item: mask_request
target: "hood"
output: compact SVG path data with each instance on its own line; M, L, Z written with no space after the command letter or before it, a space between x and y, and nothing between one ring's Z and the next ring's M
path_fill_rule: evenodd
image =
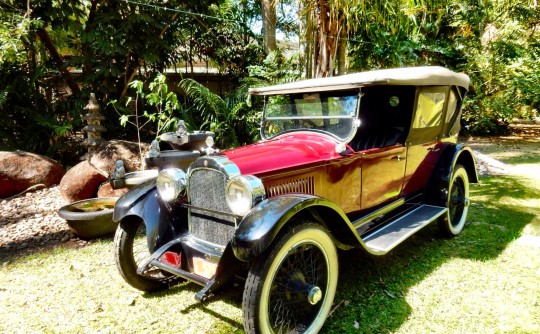
M278 138L247 146L234 149L223 152L226 157L237 165L243 175L250 174L255 175L282 169L323 161L339 158L340 156L336 151L337 141L324 134L301 132L289 133Z

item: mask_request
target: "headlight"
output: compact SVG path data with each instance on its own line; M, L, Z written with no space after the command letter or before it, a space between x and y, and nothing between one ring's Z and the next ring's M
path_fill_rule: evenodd
M160 172L157 178L156 183L157 189L160 196L163 200L168 201L172 201L176 199L180 196L184 194L186 189L187 179L186 173L180 169L176 168L169 168L171 169L166 169Z
M255 205L263 199L264 199L265 193L264 187L261 180L254 176L250 175L246 175L244 176L238 176L234 177L228 182L226 190L226 200L229 207L234 214L241 216L246 215L251 209Z

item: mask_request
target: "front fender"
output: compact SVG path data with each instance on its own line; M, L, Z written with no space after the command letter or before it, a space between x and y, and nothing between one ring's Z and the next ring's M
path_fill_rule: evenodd
M168 207L159 200L155 180L151 180L133 188L116 202L113 214L113 221L119 221L127 217L131 217L136 216L143 220L146 226L146 233L149 251L153 252L170 240L177 234L188 229L186 225L181 223L187 221L185 218L185 209L181 208Z
M128 215L135 215L144 218L140 215L144 215L144 207L137 204L149 196L146 195L150 192L156 192L155 180L150 180L139 185L133 188L127 193L123 196L118 199L115 205L113 215L113 219L116 223L121 220Z
M289 194L264 200L247 214L240 223L231 242L234 254L240 260L248 262L264 252L284 226L291 221L291 218L301 212L307 211L311 216L332 232L336 242L345 248L349 246L357 246L363 244L346 215L336 204L326 199L311 195Z

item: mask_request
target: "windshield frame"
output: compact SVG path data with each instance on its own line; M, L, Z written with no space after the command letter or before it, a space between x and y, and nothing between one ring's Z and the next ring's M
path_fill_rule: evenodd
M292 92L283 94L272 94L264 95L264 103L263 112L260 129L260 135L263 140L268 140L276 138L286 134L297 132L312 132L321 133L329 136L341 143L349 143L355 135L359 126L359 111L362 95L361 86L353 89L326 91L299 92L297 93ZM277 96L287 96L291 101L291 97L300 94L323 94L327 96L356 96L356 101L352 115L320 115L308 116L301 115L278 117L280 116L268 116L269 98ZM272 121L287 120L297 121L306 120L338 120L341 119L351 119L351 129L346 137L341 137L329 131L322 129L299 127L280 131L275 134L268 136L265 131L267 123Z

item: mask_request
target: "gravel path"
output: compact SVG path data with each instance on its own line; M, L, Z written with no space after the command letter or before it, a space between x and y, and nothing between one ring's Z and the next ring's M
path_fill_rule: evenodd
M16 257L36 251L38 249L54 247L55 245L67 243L76 247L85 245L87 242L77 238L71 233L65 220L59 217L57 213L58 209L67 204L67 202L61 198L58 186L27 193L16 198L4 200L0 200L0 265L7 256L14 256Z

